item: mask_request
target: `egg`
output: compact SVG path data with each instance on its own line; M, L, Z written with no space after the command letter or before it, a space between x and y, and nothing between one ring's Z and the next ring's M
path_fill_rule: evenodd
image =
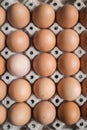
M68 125L72 125L76 123L77 123L77 122L80 118L80 110L77 104L73 102L63 102L59 107L57 111L57 115L59 119L60 120L67 124Z
M47 29L43 29L41 30L36 32L34 36L33 41L35 48L40 51L46 52L51 51L54 47L56 43L56 38L54 34L51 30Z
M7 64L7 68L9 72L10 73L14 76L21 77L25 75L30 71L31 65L30 60L28 59L29 58L22 54L16 54L14 55L13 55L8 59Z
M62 74L70 76L71 75L73 75L79 71L80 65L80 61L78 57L73 53L64 53L66 54L62 54L58 59L57 63L57 67Z
M73 51L78 47L79 43L79 35L76 33L77 32L72 29L66 29L62 31L57 35L57 45L62 51L71 52Z
M67 4L57 10L56 15L56 20L58 24L64 28L71 28L78 22L78 18L79 16L78 11L75 6L74 6L70 4Z
M7 39L6 43L7 41L7 45L10 50L16 52L20 52L27 51L25 50L29 47L30 41L29 37L24 31L20 30L17 30L13 32L8 35Z
M40 123L46 125L51 124L54 120L56 116L56 110L53 104L48 101L43 101L39 103L34 107L33 113L34 119Z
M7 86L2 79L1 81L0 79L0 101L4 99L6 97L7 93Z
M81 108L81 115L83 119L87 120L87 101L86 101Z
M35 72L39 75L44 76L49 76L53 74L55 72L56 68L56 61L54 57L55 56L50 55L52 54L45 53L41 53L43 54L38 54L40 55L36 56L33 62L33 68Z
M80 12L80 18L79 19L82 25L87 28L87 7L83 8L82 8Z
M0 5L0 25L1 27L4 23L6 19L6 12Z
M48 4L44 3L45 4L41 4L36 8L35 9L32 13L32 17L33 23L37 26L41 28L47 28L52 25L55 19L55 12L53 8Z
M5 45L5 40L6 38L3 32L1 30L0 33L0 51L2 51L4 49Z
M87 54L86 54L82 56L81 61L81 70L85 73L87 74Z
M87 31L83 31L80 36L80 43L81 47L85 50L87 50Z
M25 28L23 27L27 26L28 23L29 25L30 20L30 12L27 7L20 3L16 3L12 5L8 8L7 13L7 18L9 22L13 27L18 28Z
M1 75L5 72L6 68L6 63L5 59L1 56L0 57L0 75Z
M87 96L87 77L85 80L84 79L81 85L82 87L82 94L85 96Z
M4 123L6 121L7 117L7 110L1 103L0 106L0 125Z
M80 84L75 78L71 77L65 77L67 78L62 78L64 79L60 80L57 86L57 91L61 98L65 99L63 100L71 101L75 100L80 96L81 92L81 85Z
M56 87L55 88L55 83L49 78L41 78L37 80L34 84L33 89L34 93L37 97L41 99L46 100L50 99L55 93Z
M30 120L31 118L31 108L29 107L30 106L25 103L14 103L16 104L12 105L8 111L8 118L9 120L13 125L20 126L27 124Z
M30 97L31 93L31 86L29 82L27 80L23 79L17 79L12 82L11 83L9 86L8 93L10 97L11 98L17 102L21 102L25 101Z

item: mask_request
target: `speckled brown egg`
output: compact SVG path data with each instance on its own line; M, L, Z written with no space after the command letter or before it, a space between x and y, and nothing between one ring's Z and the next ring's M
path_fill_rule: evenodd
M6 38L3 32L1 30L0 33L0 51L2 51L3 50L5 46L5 42Z
M77 104L73 102L63 102L59 107L57 111L57 113L59 120L60 120L67 124L68 125L72 125L76 123L80 118L80 110Z
M13 32L8 35L7 40L7 44L8 48L15 52L21 52L25 51L28 47L30 43L29 37L25 32L20 30L17 30Z
M33 62L33 67L35 72L40 75L43 76L49 76L53 74L55 72L56 68L56 61L54 57L55 56L50 55L52 54L45 53L41 53L43 54L38 54L40 55L36 56Z
M87 77L85 80L84 79L81 85L82 87L82 92L84 96L87 96Z
M1 56L0 57L0 75L1 75L5 72L6 68L6 63L5 59Z
M46 3L40 5L36 8L35 9L32 14L32 19L34 24L39 27L42 28L47 28L52 25L55 19L55 13L53 8L48 4L44 4Z
M82 8L80 12L80 21L82 25L83 23L83 27L84 25L87 29L87 7L83 8Z
M80 43L81 47L85 50L87 50L87 31L83 31L80 36Z
M64 79L60 80L57 86L57 91L58 93L64 100L71 101L75 100L80 96L81 92L81 85L80 84L75 78L71 77L65 77L67 78L62 78Z
M70 4L67 4L57 10L56 16L56 20L58 24L64 28L70 28L74 26L78 21L78 17L79 17L78 11L75 6L74 6Z
M63 51L72 52L73 51L78 47L79 43L79 35L76 33L77 32L72 29L66 29L62 31L57 35L57 46Z
M21 102L25 101L30 97L31 93L31 86L29 82L27 80L23 79L17 79L12 82L11 83L8 90L8 93L10 97L11 98L17 102Z
M55 84L50 78L41 78L37 80L34 84L33 89L36 96L41 99L46 100L51 98L54 94L56 89Z
M12 5L8 8L7 13L7 18L10 24L16 28L24 28L30 21L30 12L27 7L20 3L16 3Z
M33 111L33 115L35 120L42 124L46 125L51 124L54 120L56 116L56 110L53 104L48 101L43 101L39 103L38 103L35 107Z
M4 23L6 19L6 12L0 5L0 25L1 27Z
M56 38L54 34L51 30L46 29L42 29L42 30L36 32L34 36L33 41L35 48L39 50L40 51L47 52L53 49L56 43Z
M0 125L4 123L6 121L7 117L7 110L4 106L0 104Z
M87 102L85 102L81 108L81 115L86 121L87 119Z
M79 59L75 54L71 53L64 53L66 54L62 54L59 58L57 64L57 66L59 70L62 74L70 76L71 75L73 75L79 71L80 65L80 60Z
M87 74L87 54L86 54L82 56L81 61L81 70L85 73Z
M0 79L0 101L4 99L6 97L7 93L7 86L2 79L1 81Z
M30 121L31 117L31 108L29 107L30 106L25 103L16 103L14 104L10 107L10 108L8 112L8 118L10 122L14 125L18 126L22 126L26 124Z

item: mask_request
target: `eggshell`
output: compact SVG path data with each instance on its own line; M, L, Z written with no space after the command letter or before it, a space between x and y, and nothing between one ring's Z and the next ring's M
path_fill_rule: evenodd
M82 87L82 94L85 96L87 96L87 77L85 80L84 79L81 85Z
M36 7L32 14L32 19L34 24L39 27L42 28L47 28L52 25L55 19L55 14L54 10L49 4L43 3L44 4L40 4L37 8Z
M3 32L1 30L0 33L0 51L2 51L4 49L5 45L5 40L6 38Z
M30 43L29 37L25 32L20 30L17 30L13 32L8 35L7 40L7 44L8 48L15 52L21 52L25 51L28 47Z
M4 99L7 94L7 86L2 79L1 81L0 79L0 101Z
M41 30L36 32L34 36L33 41L35 48L39 50L40 51L47 52L53 49L56 43L56 38L53 32L48 29L43 29Z
M57 46L63 51L72 52L73 51L78 47L79 43L79 35L76 33L77 32L72 29L66 29L62 31L57 35Z
M1 27L4 23L6 19L6 12L0 5L0 25Z
M87 120L87 101L86 101L81 108L81 115L84 120Z
M50 54L46 53L42 53L44 54L41 54L35 57L35 58L33 62L33 68L37 74L41 75L42 76L49 76L53 74L56 69L56 61L54 57Z
M6 68L6 63L5 59L1 56L0 57L0 75L1 75L5 72Z
M87 50L87 31L83 31L80 36L80 43L81 47L85 50Z
M45 100L49 99L50 98L54 95L56 87L55 89L55 83L49 78L41 78L37 80L34 84L33 88L34 92L37 97L42 99Z
M11 98L17 102L21 102L25 101L30 97L31 93L31 86L29 82L27 80L23 79L17 79L12 82L11 83L8 90L8 93Z
M57 113L59 120L60 120L67 124L68 125L72 125L76 123L77 123L78 119L79 121L80 115L80 110L77 104L73 102L63 102L59 107L57 111Z
M38 103L35 107L33 111L33 115L35 120L42 124L46 125L51 124L54 120L56 116L56 110L53 104L48 101L43 101L39 103Z
M31 118L31 108L25 103L17 103L13 105L12 105L8 111L8 116L9 120L13 125L20 126L27 124L30 120Z
M66 54L62 54L59 58L57 64L59 65L57 66L59 70L62 74L70 76L71 75L73 75L79 71L80 65L80 60L79 59L75 54L71 53L64 53Z
M70 4L67 4L57 10L56 15L56 20L58 24L64 28L70 28L74 26L78 21L78 17L79 17L78 11L75 6L74 6Z
M60 96L64 99L68 101L71 101L75 100L80 96L81 92L81 86L79 82L74 78L70 77L65 77L67 78L62 78L64 79L60 80L57 86L57 91Z
M7 18L10 24L16 28L24 28L30 21L30 12L27 7L20 3L16 3L12 5L8 8L7 13Z
M21 54L16 54L14 55L13 55L8 59L7 64L7 68L10 73L14 76L21 77L25 75L30 71L30 67L31 67L30 61L25 55Z
M7 111L5 107L4 106L0 104L0 125L4 123L7 117Z
M81 70L85 73L87 74L87 54L86 54L82 56L81 61Z
M87 28L87 7L83 8L82 8L80 12L80 18L79 18L82 25Z

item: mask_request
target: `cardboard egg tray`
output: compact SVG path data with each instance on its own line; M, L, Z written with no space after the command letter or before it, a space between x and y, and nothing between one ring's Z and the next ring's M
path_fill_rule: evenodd
M58 130L63 129L61 130L75 129L73 130L80 129L85 129L87 130L87 122L81 117L79 121L72 127L67 126L57 118L55 120L50 126L44 126L36 122L34 119L31 119L31 120L26 126L20 127L15 126L11 124L8 120L1 126L1 130L22 130L23 127L23 130L42 130L44 129L42 128L47 127L44 130ZM43 0L43 2L47 2L48 3L53 7L55 11L60 7L61 7L68 2L72 4L79 10L80 10L84 7L85 7L87 2L82 0L50 0L52 1L47 0ZM31 11L40 4L42 0L41 1L37 0L2 0L1 2L0 0L0 5L6 10L11 5L17 2L21 2L26 6L28 7L30 11ZM35 49L31 41L31 45L26 52L25 50L24 54L28 56L31 61L33 60L35 56L39 54L40 52ZM41 76L38 76L31 68L31 71L24 77L32 84ZM32 38L32 37L36 31L41 30L35 26L31 21L29 24L25 29L26 32L29 33L30 37ZM5 72L1 77L2 81L3 79L8 86L12 81L13 80L18 78L13 76L7 72ZM10 34L12 31L17 30L11 26L8 22L4 22L6 23L2 26L1 25L1 29L5 34L6 35ZM38 99L33 93L27 101L26 101L32 109L39 101L40 103L41 99ZM62 98L57 95L59 94L55 94L50 100L54 105L56 107L58 107L63 100ZM6 46L0 53L6 60L12 55L16 53L11 52ZM8 95L1 103L8 109L9 109L11 105L15 103ZM50 78L54 80L55 83L58 83L60 79L64 77L57 69L55 72ZM86 73L85 75L81 70L73 76L80 82L81 82L87 77ZM55 21L52 26L50 28L55 34L56 36L63 28L60 26L59 26ZM57 59L63 53L56 45L55 47L51 52L52 55ZM75 30L80 34L86 29L81 23L77 23L74 27L74 31ZM83 50L79 45L78 47L74 52L80 59L86 52L87 51ZM85 97L81 94L78 99L75 100L76 103L80 106L82 106L87 100L87 98Z

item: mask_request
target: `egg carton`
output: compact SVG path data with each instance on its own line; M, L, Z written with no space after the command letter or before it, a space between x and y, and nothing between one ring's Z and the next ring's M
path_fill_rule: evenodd
M8 120L1 126L1 130L61 130L59 129L66 130L70 130L75 129L73 130L85 129L83 130L87 129L87 122L81 117L79 121L72 127L66 126L67 125L56 118L54 122L49 126L44 126L38 123L33 119L26 125L22 127L18 127L11 124ZM49 3L54 9L55 11L60 7L64 6L64 4L69 3L73 4L78 10L80 10L87 5L87 0L48 0L1 0L0 3L0 4L6 11L8 8L8 7L17 2L21 2L26 6L28 7L31 12L35 7L36 7L41 4L41 2ZM36 55L40 54L40 52L36 50L32 44L31 42L31 46L28 49L28 50L23 53L32 61ZM24 31L28 33L30 36L31 38L35 33L37 31L41 29L37 27L36 27L31 21L27 27L25 27ZM39 76L35 73L33 69L31 69L31 71L24 77L32 84L41 76ZM8 72L6 71L1 77L2 80L6 82L7 85L9 85L13 80L17 78L18 77L13 76ZM4 25L1 28L1 29L5 34L6 35L10 34L11 32L17 30L13 27L6 21ZM40 103L41 99L38 99L33 93L27 101L26 101L32 109L39 101ZM64 100L57 94L56 94L49 100L56 106L54 107L58 107ZM5 47L0 53L6 60L12 55L16 54L14 53L6 47ZM58 83L60 79L61 79L64 77L57 69L52 76L49 77L56 83ZM11 105L15 103L11 98L7 96L1 103L8 109L12 106ZM64 29L55 22L50 28L55 34L56 35L62 30ZM76 74L73 76L80 82L81 82L87 77L86 73L85 75L81 70ZM79 23L72 28L80 35L86 28L79 22ZM80 106L82 106L87 100L86 96L85 98L82 94L74 101ZM64 53L56 46L51 52L52 55L57 59L60 55ZM86 51L79 46L74 52L80 59L86 52Z

